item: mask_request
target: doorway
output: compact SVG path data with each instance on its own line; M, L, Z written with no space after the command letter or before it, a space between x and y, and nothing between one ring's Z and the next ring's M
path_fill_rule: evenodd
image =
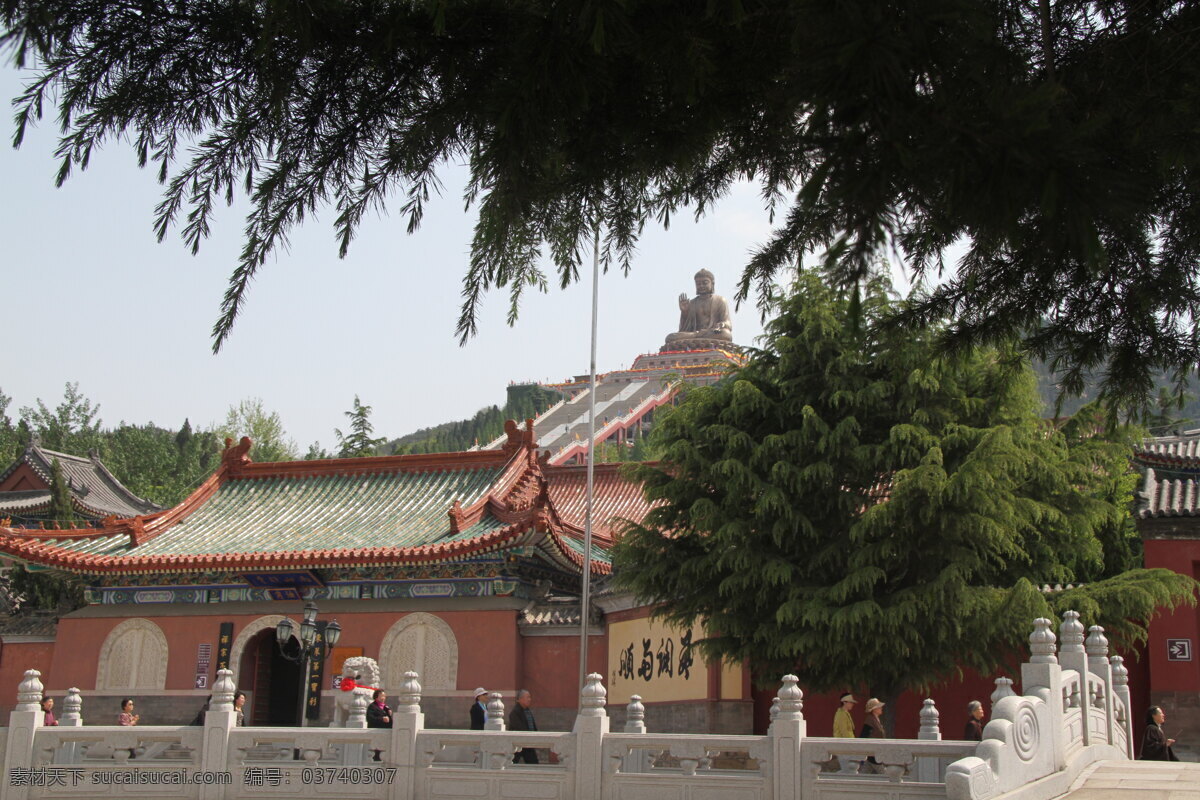
M275 727L299 726L301 720L299 714L300 693L303 686L302 665L286 658L279 652L274 628L268 628L254 635L246 644L241 664L239 685L247 689L251 698L247 715L247 725ZM289 643L289 656L298 656L298 644L294 637Z

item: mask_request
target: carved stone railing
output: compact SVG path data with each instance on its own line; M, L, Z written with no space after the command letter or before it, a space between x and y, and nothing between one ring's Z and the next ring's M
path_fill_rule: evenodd
M346 728L236 728L232 673L221 669L203 726L84 726L79 690L69 690L60 726L43 727L40 673L28 670L18 690L18 703L0 737L5 762L0 800L85 797L87 786L102 787L93 794L120 797L117 785L169 785L169 796L194 800L259 800L263 795L321 800L527 797L584 800L627 800L650 797L725 797L749 800L813 800L854 797L989 799L1004 793L1027 800L1047 800L1064 792L1084 767L1098 760L1131 758L1131 715L1127 668L1119 657L1109 657L1104 631L1094 626L1086 636L1075 612L1067 612L1059 629L1060 649L1048 619L1035 620L1030 661L1022 666L1020 695L1008 678L997 679L991 718L980 742L941 741L938 710L931 699L924 702L918 740L807 738L802 692L794 675L785 676L771 709L769 732L764 736L647 733L641 698L630 698L624 732L610 733L606 692L599 675L589 675L580 695L580 711L570 732L505 730L503 701L497 693L490 698L486 731L425 730L418 675L407 672L396 690L392 729L366 729L363 702L351 707ZM515 752L532 747L541 755L538 764L514 763Z

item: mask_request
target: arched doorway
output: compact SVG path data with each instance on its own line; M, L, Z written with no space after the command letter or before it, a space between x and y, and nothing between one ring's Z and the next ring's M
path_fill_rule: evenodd
M246 644L241 656L239 683L251 696L247 724L258 726L296 726L300 725L299 708L303 679L301 672L302 665L286 658L279 653L274 628L267 628L253 635ZM291 649L289 655L297 655L298 645L294 637L289 643Z

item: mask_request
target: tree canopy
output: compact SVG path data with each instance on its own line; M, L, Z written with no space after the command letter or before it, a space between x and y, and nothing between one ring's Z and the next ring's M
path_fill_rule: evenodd
M931 2L779 0L568 0L552 3L500 0L263 0L2 0L3 38L15 60L39 69L18 103L15 139L54 102L62 129L60 182L110 139L128 139L142 165L154 165L167 190L155 218L160 239L175 225L194 250L208 234L215 205L243 192L251 201L243 250L214 329L214 348L228 336L254 274L294 227L322 208L332 208L343 254L364 215L394 202L413 230L446 162L470 164L466 201L479 211L458 331L471 336L481 295L494 287L510 291L514 319L522 291L550 285L539 258L548 253L561 285L573 282L597 227L605 263L628 269L645 222L708 212L737 180L755 180L780 225L747 263L738 295L768 297L779 269L806 258L818 259L837 286L863 281L879 254L898 251L917 278L946 279L903 316L906 324L951 317L944 341L964 346L1019 336L1063 370L1063 386L1073 392L1094 371L1108 398L1145 403L1155 371L1188 371L1200 358L1197 330L1200 160L1200 3L1147 0L935 0Z
M373 425L370 421L372 407L361 404L359 397L355 395L352 410L343 413L350 421L350 433L344 433L335 427L335 434L338 444L338 458L346 458L375 455L379 447L387 441L386 437L373 437Z
M694 390L652 433L664 463L634 468L654 507L641 524L631 524L615 548L615 580L678 625L703 620L711 635L703 644L711 654L754 663L767 675L795 669L806 686L819 691L861 686L882 697L933 684L968 666L986 674L1020 651L1032 619L1076 607L1089 624L1103 624L1119 645L1140 639L1157 607L1192 601L1196 581L1169 570L1141 570L1130 515L1129 442L1102 436L1095 408L1061 429L1041 419L1034 376L1023 360L1002 349L979 349L936 357L933 331L900 331L882 324L895 304L878 282L865 286L860 308L805 272L777 318L768 324L765 345L725 382ZM1085 581L1082 587L1044 595L1040 585Z

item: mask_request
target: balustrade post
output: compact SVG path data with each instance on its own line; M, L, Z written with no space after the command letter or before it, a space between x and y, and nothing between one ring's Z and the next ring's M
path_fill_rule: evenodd
M1112 656L1110 660L1113 684L1112 693L1116 700L1114 711L1114 721L1124 729L1126 742L1125 748L1127 757L1131 759L1135 758L1132 724L1133 711L1128 683L1128 671L1121 656Z
M1088 721L1088 709L1090 702L1088 689L1089 675L1086 653L1084 647L1085 630L1076 611L1068 610L1062 614L1063 621L1059 628L1059 640L1060 644L1059 661L1063 670L1070 670L1076 672L1079 680L1078 705L1083 716L1082 733L1084 747L1090 745L1092 737Z
M204 716L203 733L199 769L210 773L223 772L229 768L230 760L228 756L230 732L236 727L236 711L233 704L236 688L231 669L219 669L209 708ZM200 800L219 800L224 797L225 787L217 785L207 786L201 785L199 794Z
M920 726L917 739L938 741L942 739L939 724L940 715L933 699L928 698L923 701L923 706L919 713L920 719ZM936 757L920 757L917 761L917 780L924 782L936 783L942 780L940 772L940 759Z
M59 726L72 727L82 726L83 724L81 712L82 704L81 694L79 688L71 687L67 691L63 704L64 713L59 720Z
M802 714L803 702L803 691L799 688L797 675L790 674L783 676L782 685L777 694L779 709L771 730L773 798L797 798L801 790L802 770L800 752L802 741L806 734L806 722Z
M645 709L640 696L635 694L631 696L626 712L625 733L644 734L648 731L644 721ZM636 749L627 754L622 761L621 771L625 773L642 773L648 770L648 752L644 749Z
M43 690L39 670L26 670L17 691L17 704L10 714L4 766L6 774L0 777L6 785L0 785L5 800L26 800L30 792L29 781L13 784L14 770L30 770L33 765L34 736L37 729L44 725L44 713L39 705Z
M355 691L351 693L350 706L346 720L343 724L346 728L364 729L368 727L366 714L369 704L364 694Z
M1053 728L1048 735L1053 751L1053 762L1057 771L1065 768L1066 738L1062 689L1062 669L1056 655L1057 638L1052 629L1053 621L1046 618L1034 619L1034 629L1029 638L1031 658L1021 666L1022 694L1039 697L1046 703Z
M391 765L398 769L397 778L390 788L387 797L391 800L407 800L422 793L417 789L423 786L425 774L418 765L417 742L418 734L424 729L424 716L420 704L422 689L417 672L409 671L404 673L403 679L396 695L391 732L391 749L387 757Z
M605 776L603 752L603 741L610 729L610 721L605 709L607 692L602 683L602 676L596 673L589 673L581 693L580 710L576 718L573 729L575 737L574 770L575 779L574 794L575 800L598 800L602 795L602 783Z
M368 704L365 694L355 691L352 695L346 720L343 724L344 728L364 730L368 727L366 716ZM359 741L343 743L341 750L341 763L346 766L361 766L366 765L370 757L367 751L366 743ZM394 711L392 721L395 722Z
M83 725L81 713L82 699L78 688L73 687L68 689L67 694L63 702L64 713L58 720L60 727L78 727ZM77 741L67 741L60 745L56 752L55 759L56 763L67 764L77 764L82 760L81 743Z
M489 700L485 707L485 730L498 731L502 731L506 730L505 718L505 707L502 700L502 695L496 691L489 694Z
M1007 677L1000 677L995 679L994 683L996 687L989 699L993 707L1002 699L1013 696L1017 696L1016 692L1013 688L1014 683L1012 679Z
M1105 636L1103 627L1097 625L1091 627L1084 646L1088 657L1088 671L1097 678L1095 689L1090 698L1092 708L1089 713L1096 713L1102 716L1104 723L1103 729L1108 744L1115 744L1117 740L1114 731L1114 714L1112 692L1113 679L1108 655L1109 651L1109 642Z

